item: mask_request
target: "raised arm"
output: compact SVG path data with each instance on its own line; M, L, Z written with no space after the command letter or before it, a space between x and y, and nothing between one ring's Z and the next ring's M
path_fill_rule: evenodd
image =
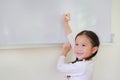
M64 43L63 48L61 55L66 57L70 50L71 50L71 46L69 42L65 42L67 43Z
M73 34L71 28L69 24L69 22L71 18L70 19L70 14L68 13L64 15L64 23L67 34L68 35L68 39L70 43L72 48L74 48L75 41L74 40Z
M68 13L64 15L64 23L67 34L68 35L72 33L72 31L69 24L70 18L70 13Z

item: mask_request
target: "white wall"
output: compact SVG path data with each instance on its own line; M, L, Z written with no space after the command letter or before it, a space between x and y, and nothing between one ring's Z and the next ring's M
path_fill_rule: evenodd
M0 52L0 80L66 80L64 76L60 73L57 71L56 66L58 57L60 54L62 47L61 49L61 45L59 45L57 46L44 47L37 48L13 49L1 49ZM95 59L96 63L95 62L94 75L94 79L92 80L120 80L120 58L120 38L119 33L120 27L120 15L119 17L120 11L120 7L119 5L120 1L118 0L113 0L112 15L112 30L115 36L113 44L102 44L99 52Z
M62 49L62 47L60 46L54 46L52 47L35 48L23 49L18 49L0 50L0 80L66 80L64 75L57 71L56 67L58 56L59 56ZM101 45L99 52L95 59L94 77L94 79L92 80L120 80L120 68L119 70L120 65L119 58L120 54L119 54L120 52L119 47L120 49L120 45L110 44L103 44L105 45Z
M120 61L119 63L120 59L120 53L119 55L120 51L119 48L120 50L120 45L109 44L107 45L101 46L101 47L97 56L95 59L95 63L94 74L94 79L92 80L120 80L120 68L119 70L120 66Z
M120 30L119 32L120 28L120 4L119 6L120 0L112 0L112 31L114 35L114 42L118 44L120 44Z
M29 49L16 49L4 50L0 50L0 80L61 80L63 76L57 71L56 66L57 61L59 54L61 50L62 49L58 46L54 46L56 47L48 47Z

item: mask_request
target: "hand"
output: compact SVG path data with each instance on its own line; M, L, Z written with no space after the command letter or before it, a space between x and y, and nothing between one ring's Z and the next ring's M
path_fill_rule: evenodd
M70 32L71 34L72 32L71 28L69 24L70 18L70 13L68 13L64 15L64 23L66 31L69 36Z
M64 21L66 22L70 21L70 13L68 13L64 15Z
M63 48L62 55L65 56L66 56L71 49L71 46L69 42L65 42L67 43L64 43Z

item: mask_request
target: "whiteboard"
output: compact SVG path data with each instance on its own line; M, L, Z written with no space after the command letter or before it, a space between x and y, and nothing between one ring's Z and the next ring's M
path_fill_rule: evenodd
M66 41L67 41L66 34L63 21L63 17L64 13L69 12L71 15L72 20L71 18L70 24L73 31L74 32L76 33L81 31L82 30L86 29L95 31L99 36L102 42L110 42L111 40L111 0L0 0L0 46L3 45L10 45L29 44L45 44L62 43Z

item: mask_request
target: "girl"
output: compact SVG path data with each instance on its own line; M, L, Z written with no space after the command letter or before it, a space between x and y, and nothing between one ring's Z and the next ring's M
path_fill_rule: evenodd
M65 14L64 16L64 20L65 26L68 36L69 42L64 44L63 47L62 53L58 60L58 62L57 66L58 70L62 72L67 75L67 77L71 80L92 80L93 68L93 63L92 59L96 54L98 50L100 42L99 41L98 37L95 33L91 31L85 30L77 34L75 38L75 42L73 39L72 35L72 31L71 31L69 23L70 19L70 14ZM76 56L76 60L72 62L67 64L66 62L65 64L65 58L70 50L71 48L72 47Z

